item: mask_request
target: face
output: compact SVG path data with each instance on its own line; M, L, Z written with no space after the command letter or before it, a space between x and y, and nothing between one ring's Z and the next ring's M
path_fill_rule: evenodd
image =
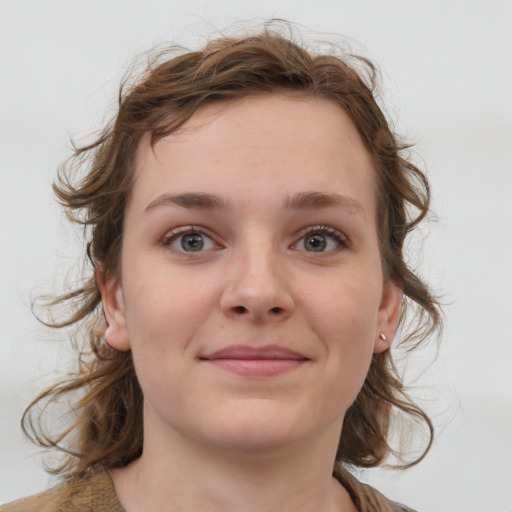
M388 349L389 342L379 338L382 331L390 341L396 328L401 294L396 285L383 283L376 224L375 172L357 131L343 109L331 101L264 95L237 102L214 104L197 112L180 131L163 138L152 149L147 138L141 142L136 159L136 179L126 211L120 281L103 284L102 290L109 327L106 336L110 345L120 350L132 350L136 370L144 395L145 432L160 432L231 450L265 450L313 440L329 433L338 438L344 415L363 384L373 353Z

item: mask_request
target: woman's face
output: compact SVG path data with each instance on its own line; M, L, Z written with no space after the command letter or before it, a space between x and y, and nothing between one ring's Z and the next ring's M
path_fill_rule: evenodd
M401 292L394 284L384 285L377 238L374 169L356 129L341 107L330 101L264 95L230 103L213 104L197 112L178 132L165 137L152 148L147 137L141 142L136 158L136 179L125 216L120 283L106 283L102 288L109 327L106 336L110 345L121 350L132 349L135 368L145 397L145 431L157 432L233 450L273 449L331 434L338 438L344 414L360 390L371 361L372 354L387 349L389 344L378 337L382 331L390 341L396 328Z

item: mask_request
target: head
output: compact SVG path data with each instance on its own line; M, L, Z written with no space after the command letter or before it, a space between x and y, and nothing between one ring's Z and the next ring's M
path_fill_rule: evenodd
M78 447L62 468L71 471L82 471L99 461L107 467L125 465L139 456L142 449L142 393L135 372L131 350L115 350L105 344L104 337L108 325L105 320L101 292L122 282L121 268L127 215L137 179L137 163L143 147L151 153L166 137L178 134L204 112L233 110L236 106L278 98L304 103L313 102L339 110L358 137L369 164L374 195L373 219L378 257L377 267L383 285L402 292L401 317L405 317L407 304L413 304L421 317L420 328L408 336L417 344L440 322L437 306L425 285L406 265L403 254L404 241L407 235L428 212L429 190L424 174L400 155L403 149L392 132L374 97L375 68L367 61L358 57L312 54L298 44L270 30L243 38L215 40L199 51L174 54L163 52L148 68L140 79L120 92L118 114L96 142L75 152L75 162L89 162L89 170L77 185L73 180L71 166L64 168L54 189L73 219L89 227L88 253L93 269L84 286L63 298L78 301L79 306L65 325L86 322L92 352L73 381L46 394L52 398L79 387L85 390L77 420L68 433L78 428ZM338 462L367 467L378 465L392 451L387 441L393 409L424 421L432 429L427 416L406 397L403 384L395 371L388 345L381 344L371 357L369 369L361 389L346 412L337 455Z

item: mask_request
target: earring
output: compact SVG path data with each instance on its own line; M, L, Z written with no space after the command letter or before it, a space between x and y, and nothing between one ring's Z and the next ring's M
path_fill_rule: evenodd
M384 335L385 334L381 332L379 335L380 339L383 341L387 341L387 337Z

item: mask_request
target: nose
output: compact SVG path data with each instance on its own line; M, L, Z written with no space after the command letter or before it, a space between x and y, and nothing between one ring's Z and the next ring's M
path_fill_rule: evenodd
M280 256L271 249L260 248L256 250L241 251L231 259L227 273L227 280L221 299L221 308L225 315L233 318L246 320L258 323L281 321L287 319L293 312L294 304L285 267Z

